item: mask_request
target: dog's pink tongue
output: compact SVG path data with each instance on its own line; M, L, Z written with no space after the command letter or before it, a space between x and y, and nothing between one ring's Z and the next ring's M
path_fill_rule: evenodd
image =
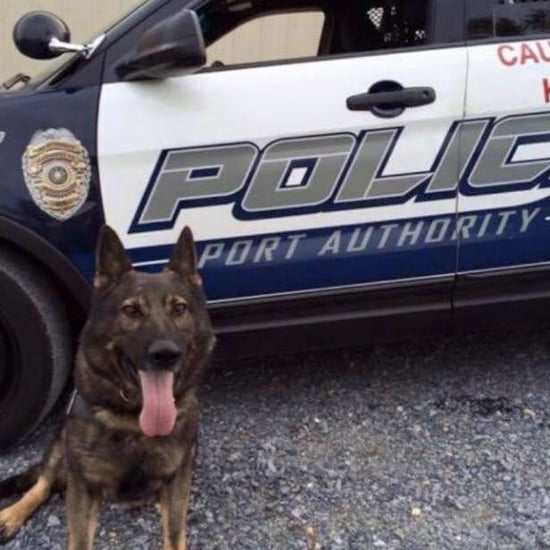
M139 371L142 391L143 405L139 420L140 427L144 434L150 437L169 435L174 428L176 421L177 413L174 402L173 389L174 374L168 371L154 372L147 372Z

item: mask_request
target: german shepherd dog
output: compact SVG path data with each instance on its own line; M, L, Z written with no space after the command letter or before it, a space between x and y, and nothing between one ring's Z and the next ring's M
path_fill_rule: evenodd
M96 256L96 273L90 314L79 341L75 370L76 399L70 408L60 433L41 463L24 473L0 483L0 497L24 492L20 500L0 511L0 536L4 542L11 538L38 507L49 498L52 491L65 489L68 527L68 549L73 550L93 550L99 508L103 499L140 500L154 493L160 498L164 550L182 550L186 548L187 515L198 424L198 407L196 393L199 378L209 360L214 340L200 277L197 272L195 247L191 231L186 227L182 232L171 259L161 274L135 272L119 238L113 230L104 225L100 233Z

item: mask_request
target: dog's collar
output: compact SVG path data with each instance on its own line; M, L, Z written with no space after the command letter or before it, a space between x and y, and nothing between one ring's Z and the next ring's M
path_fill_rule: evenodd
M94 415L90 406L84 399L76 388L73 392L66 411L66 415L71 417L83 419L89 418Z
M90 406L78 391L77 389L74 389L68 404L66 411L66 415L79 418L87 418L93 416L93 412ZM121 388L119 394L123 401L128 402L129 399Z

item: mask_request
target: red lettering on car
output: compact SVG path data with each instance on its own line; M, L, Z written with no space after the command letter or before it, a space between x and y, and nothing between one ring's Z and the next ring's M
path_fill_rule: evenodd
M550 41L546 41L546 43L541 42L537 41L536 44L539 55L542 60L546 62L550 62Z
M539 59L536 54L531 48L529 44L523 43L521 46L521 64L523 65L527 63L525 62L532 61L536 63L539 63Z
M543 82L543 89L545 101L546 103L550 103L550 79L544 77Z
M517 56L513 56L509 58L505 57L505 51L514 53L514 47L510 45L505 44L498 47L497 51L499 59L503 65L509 66L513 66L517 64L518 60Z

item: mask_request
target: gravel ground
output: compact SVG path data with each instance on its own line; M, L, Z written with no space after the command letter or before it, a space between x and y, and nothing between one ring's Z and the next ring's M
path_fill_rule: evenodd
M210 372L204 387L200 453L196 467L190 524L190 549L438 549L550 549L550 340L547 327L531 333L519 332L484 335L471 334L451 339L377 346L369 348L273 357L226 364ZM107 504L102 514L97 542L97 549L160 549L160 523L155 505L131 509ZM54 550L64 548L66 533L61 497L55 496L5 548ZM53 418L28 442L0 460L0 478L19 470L39 456L59 419Z

